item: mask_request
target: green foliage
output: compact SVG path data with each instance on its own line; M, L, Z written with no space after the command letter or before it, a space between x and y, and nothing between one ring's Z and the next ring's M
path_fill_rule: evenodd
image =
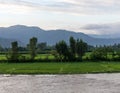
M82 60L82 58L87 50L87 43L84 42L80 39L81 40L77 39L76 48L77 54L79 59Z
M46 42L42 42L42 43L37 44L37 47L38 51L44 51L47 47L47 43Z
M3 51L3 48L0 44L0 52Z
M91 56L91 59L96 60L104 60L105 59L105 55L102 49L100 48L95 49L93 52L92 52L90 56Z
M59 59L59 55L56 50L52 50L54 51L51 51L51 53L57 61Z
M76 40L71 36L69 40L70 44L70 51L72 55L72 57L74 57L75 59L76 53Z
M67 45L65 41L63 39L61 42L60 40L57 44L56 42L56 51L58 52L59 56L59 58L61 61L69 59L69 50Z
M38 38L34 37L30 39L29 47L30 51L31 60L35 60L34 59L36 55L36 51L37 39Z
M16 41L11 43L12 47L10 52L7 56L7 59L10 60L15 61L19 60L18 45L17 41Z
M79 61L83 60L82 59L82 58L87 50L87 43L83 42L83 41L78 39L77 41L72 37L70 37L69 42L70 42L70 46L68 46L67 47L67 45L65 41L60 41L60 42L56 44L56 49L60 57L60 59L62 59L66 60L66 59L70 61L75 61L77 59ZM77 53L77 57L76 59L76 55ZM68 48L69 47L70 47L70 49Z
M107 46L97 46L95 47L88 45L81 39L75 39L71 36L69 39L69 45L67 45L67 44L64 40L60 41L53 46L47 46L47 43L44 42L37 45L37 38L35 37L31 38L27 47L18 47L18 43L17 42L13 42L11 43L12 47L8 52L9 48L4 48L0 47L0 52L1 54L5 54L7 53L7 59L12 61L13 59L14 61L19 60L16 62L25 61L41 61L39 62L48 61L52 61L67 62L79 61L86 60L94 60L99 61L97 60L112 61L119 61L120 59L120 44L116 44L112 46L113 45ZM6 60L3 55L2 56L0 59L0 61L2 60ZM37 53L42 54L46 54L43 56L44 55L38 56L36 56ZM51 55L52 55L52 59L48 56ZM28 57L28 50L30 55ZM85 54L89 54L90 55L85 55ZM4 51L4 52L2 51L3 49ZM19 54L18 52L19 50ZM27 55L24 55L25 54Z
M110 54L113 55L114 52L112 48L111 47L103 46L105 47L101 47L94 49L96 50L93 50L90 56L91 56L91 59L96 60L107 60L111 59L107 56ZM113 57L113 56L112 55L112 57Z

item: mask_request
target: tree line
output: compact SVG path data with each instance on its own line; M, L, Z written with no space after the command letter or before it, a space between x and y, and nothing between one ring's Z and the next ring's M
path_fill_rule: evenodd
M64 40L60 41L53 47L52 48L54 51L50 54L54 55L56 61L82 61L82 57L84 56L85 52L87 52L87 43L85 43L82 39L78 39L76 40L72 37L71 36L69 40L70 44L71 45L67 45L67 44ZM7 58L7 60L12 61L19 61L20 59L24 61L28 60L28 59L25 58L25 56L21 56L19 52L18 42L16 41L11 43L11 48L10 52L8 52L6 56ZM38 45L41 49L45 49L43 48L47 45L45 43L37 44L37 39L38 38L34 37L29 40L29 45L28 43L27 48L29 51L30 59L29 59L30 61L34 61L37 54L37 51L38 47L37 49ZM20 49L22 49L21 47Z
M55 46L56 48L57 53L55 54L58 54L57 58L62 61L82 61L82 57L84 56L85 52L87 52L88 44L87 46L87 42L86 44L82 39L78 39L76 40L72 37L70 37L69 42L69 47L67 44L64 40L58 42L58 44L57 42Z
M26 56L21 56L19 53L18 42L16 41L14 42L12 42L11 45L12 46L11 50L6 56L8 61L19 61L21 59L22 60L26 60L25 57ZM29 48L30 60L34 60L34 59L36 55L36 49L37 43L37 39L38 38L34 37L32 38L31 38L28 45L26 46ZM21 57L23 58L20 58Z
M23 61L32 61L30 62L36 61L35 58L39 53L48 53L54 56L54 59L43 59L45 60L38 59L38 61L50 61L67 62L80 62L84 60L91 61L107 61L114 60L119 61L120 59L120 44L116 44L107 46L96 46L96 47L89 45L81 39L75 39L75 38L71 36L69 39L69 44L62 40L58 42L53 46L47 46L47 43L43 42L38 44L38 41L36 37L32 37L29 41L29 43L26 48L24 47L19 47L17 41L11 43L11 47L10 51L6 53L6 57L8 61L16 62ZM27 55L28 53L30 56L30 58L25 58L27 57L21 54L20 55L20 51L27 51ZM4 50L0 45L0 51L2 51ZM51 51L49 52L45 52L46 50Z

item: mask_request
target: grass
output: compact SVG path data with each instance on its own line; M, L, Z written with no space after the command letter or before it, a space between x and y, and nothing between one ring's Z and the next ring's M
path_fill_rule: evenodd
M39 63L35 62L33 63L0 63L0 74L75 74L96 73L109 73L120 72L120 62L73 62L69 63L69 62L60 63L56 62L53 62L49 63L51 62ZM54 59L54 56L49 54L38 54L35 59ZM1 54L0 56L0 60L6 60L6 56ZM28 58L31 57L27 54L22 55L25 56ZM89 56L89 54L86 55Z
M0 60L6 60L6 55L2 54L0 54Z
M55 59L55 57L51 54L37 54L38 55L34 58L37 60L38 59ZM0 54L0 60L7 60L6 55L4 54ZM30 55L28 54L22 54L22 56L25 56L28 60L30 57Z
M72 63L57 63L54 62L50 63L0 63L0 74L76 74L91 73L107 73L120 72L120 63L118 62L84 62L80 63L76 62Z

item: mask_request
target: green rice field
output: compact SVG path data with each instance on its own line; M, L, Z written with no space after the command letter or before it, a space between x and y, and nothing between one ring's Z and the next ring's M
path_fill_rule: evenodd
M46 62L44 63L0 63L0 74L75 74L96 73L107 73L120 72L120 63L118 62L78 62L66 63L68 62L60 63L53 62L51 63Z

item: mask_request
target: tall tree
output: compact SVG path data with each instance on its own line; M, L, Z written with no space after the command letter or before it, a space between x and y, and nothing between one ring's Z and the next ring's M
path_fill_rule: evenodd
M3 49L1 45L0 46L0 51L3 51Z
M36 55L36 51L37 39L38 38L34 37L30 39L29 48L30 48L30 52L31 60L35 60L34 59Z
M68 58L69 52L69 50L67 45L65 41L61 40L63 41L58 42L55 47L56 47L57 52L59 55L61 61L64 60L70 59Z
M87 50L87 43L86 43L82 41L84 40L80 39L81 40L77 39L76 48L77 53L79 60L82 60L82 58Z
M69 40L70 44L70 50L73 57L75 58L76 52L76 40L71 36Z
M13 42L11 43L12 47L11 51L10 60L14 60L14 61L18 60L19 55L18 52L18 44L16 40L15 42Z

